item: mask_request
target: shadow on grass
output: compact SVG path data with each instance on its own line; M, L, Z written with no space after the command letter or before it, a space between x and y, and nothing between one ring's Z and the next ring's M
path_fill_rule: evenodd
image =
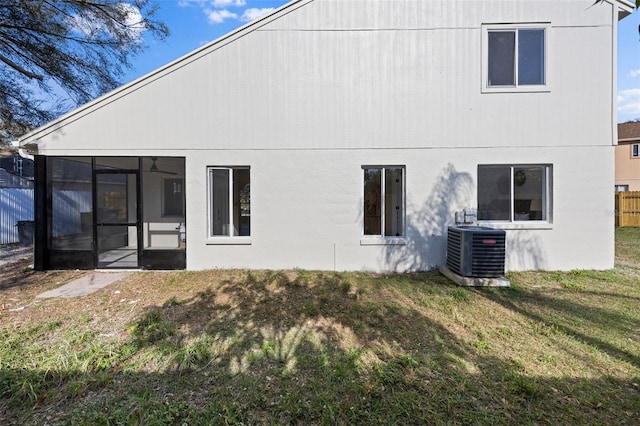
M620 298L627 303L638 298L609 292L599 292L576 290L555 291L553 295L540 291L525 290L520 288L515 291L505 292L474 289L475 293L496 303L533 321L540 323L556 332L562 333L573 338L622 361L631 363L636 367L640 367L640 354L630 349L626 349L613 343L627 337L635 337L640 329L640 320L620 312L613 312L603 307L610 305ZM600 305L580 303L574 299L585 295L594 299Z
M29 366L14 368L18 360L2 362L0 375L0 421L99 424L353 424L431 424L462 423L499 424L546 423L550 424L632 422L640 411L637 376L624 380L604 377L579 379L532 376L517 359L498 358L460 329L450 317L466 305L483 298L537 320L536 315L522 306L532 295L524 293L472 292L452 286L437 274L385 275L362 275L354 285L348 274L297 271L289 272L250 272L233 274L189 299L169 299L161 306L150 307L130 329L130 339L118 346L103 346L98 342L75 355L76 366L45 369ZM5 342L19 358L27 335ZM579 306L556 304L553 309L567 309L567 315L579 315ZM175 275L187 280L206 280L206 273ZM541 297L535 303L558 303ZM619 318L609 317L612 324Z
M30 266L34 263L29 259L18 259L7 264L0 266L1 273L0 276L0 291L22 286L24 286L27 276L34 274Z

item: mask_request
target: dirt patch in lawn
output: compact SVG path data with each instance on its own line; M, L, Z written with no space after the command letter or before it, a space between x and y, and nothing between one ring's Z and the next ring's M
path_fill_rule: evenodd
M22 250L9 246L0 248L2 260L0 279L0 319L11 313L24 311L39 303L36 299L37 295L43 292L60 286L87 273L86 271L52 271L40 272L32 270L33 260L29 251Z

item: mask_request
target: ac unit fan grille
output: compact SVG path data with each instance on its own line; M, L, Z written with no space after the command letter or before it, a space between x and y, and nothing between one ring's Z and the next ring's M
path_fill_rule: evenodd
M454 272L461 276L495 278L504 276L505 266L505 248L506 236L505 231L482 227L449 227L447 243L447 267Z

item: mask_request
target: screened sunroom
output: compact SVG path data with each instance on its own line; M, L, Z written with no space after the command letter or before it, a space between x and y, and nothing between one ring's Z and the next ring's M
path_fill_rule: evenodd
M40 236L35 243L35 268L40 269L184 269L186 265L185 160L179 157L111 157L37 156L36 214L45 220L37 220L36 235Z

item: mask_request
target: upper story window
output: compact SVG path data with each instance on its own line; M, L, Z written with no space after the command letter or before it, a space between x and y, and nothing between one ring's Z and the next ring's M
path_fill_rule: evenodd
M547 62L548 28L544 25L536 24L527 24L525 25L499 25L483 26L483 91L488 92L496 91L500 92L509 91L548 91Z
M638 143L634 144L632 144L632 158L640 158L640 144Z

